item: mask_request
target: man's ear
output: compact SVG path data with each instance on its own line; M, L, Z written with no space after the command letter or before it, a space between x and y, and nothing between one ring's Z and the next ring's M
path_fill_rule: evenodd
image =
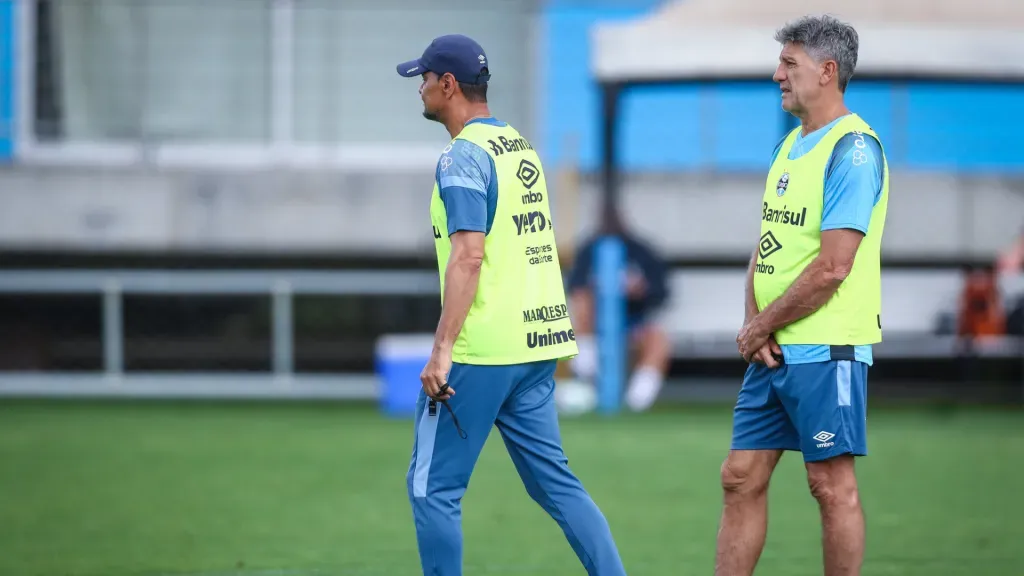
M828 84L833 78L837 76L838 70L838 66L836 62L832 60L827 60L821 65L820 74L820 82L823 86Z
M445 73L441 78L442 90L446 96L450 97L454 95L456 91L457 82L454 77L451 73Z

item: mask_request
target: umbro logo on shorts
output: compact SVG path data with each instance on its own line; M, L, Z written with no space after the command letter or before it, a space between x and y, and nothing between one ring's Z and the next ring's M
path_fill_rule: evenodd
M826 431L822 431L812 437L812 438L820 442L826 442L831 439L835 437L835 434Z
M818 448L826 448L834 446L834 442L830 441L835 437L836 434L825 431L822 431L811 437L815 440L819 442L817 445Z

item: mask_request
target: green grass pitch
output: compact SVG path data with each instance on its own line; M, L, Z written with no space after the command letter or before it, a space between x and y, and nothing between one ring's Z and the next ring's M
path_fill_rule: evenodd
M7 576L307 575L396 576L418 574L418 562L404 480L412 443L411 421L383 419L372 407L337 404L188 404L0 402L0 574ZM930 411L874 408L869 414L870 456L857 464L869 528L865 576L1021 576L1024 566L1024 413L1008 411ZM729 444L729 407L667 409L641 416L563 420L563 436L570 463L607 515L631 576L676 576L711 573L720 505L719 466ZM495 431L480 459L463 505L466 575L584 575L557 526L527 497ZM771 485L769 537L757 575L821 575L817 508L807 490L799 454L786 455Z

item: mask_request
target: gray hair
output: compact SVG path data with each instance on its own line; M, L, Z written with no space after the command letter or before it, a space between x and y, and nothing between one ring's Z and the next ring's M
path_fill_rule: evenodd
M839 89L844 93L857 65L859 42L859 37L853 26L828 15L822 16L807 16L787 24L775 33L775 40L781 44L790 43L801 44L806 52L818 63L828 60L834 60L837 64Z

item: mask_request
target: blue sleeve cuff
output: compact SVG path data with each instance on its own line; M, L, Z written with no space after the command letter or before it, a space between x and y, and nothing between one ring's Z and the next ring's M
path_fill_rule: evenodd
M867 233L867 226L861 223L855 223L851 222L845 223L834 223L831 222L827 223L823 223L821 227L821 231L824 231L840 229L851 229L856 230L866 235Z

